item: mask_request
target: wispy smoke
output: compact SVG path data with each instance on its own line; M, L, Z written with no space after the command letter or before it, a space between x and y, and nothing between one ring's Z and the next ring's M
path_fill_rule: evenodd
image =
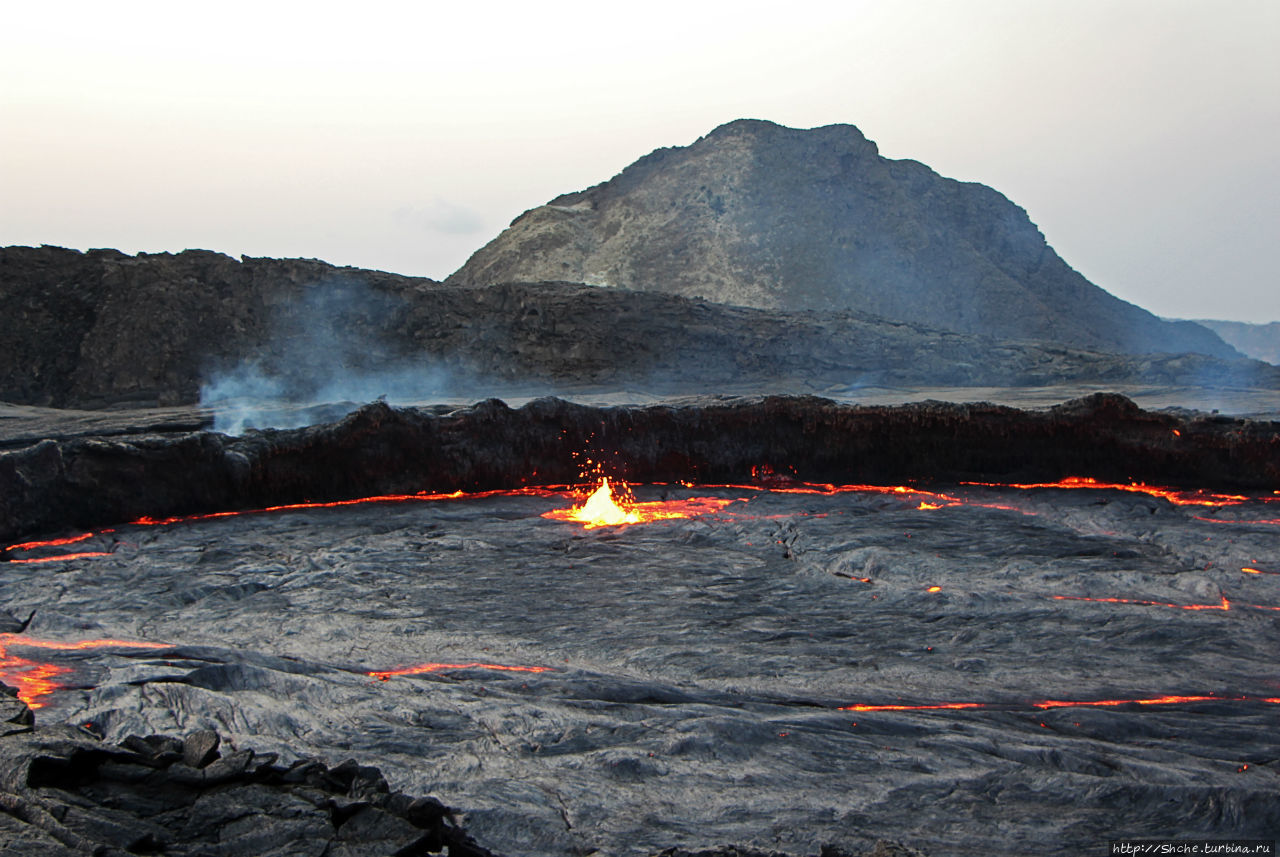
M222 369L209 372L200 392L201 405L214 411L214 430L235 435L251 428L291 428L335 419L363 404L380 398L393 404L411 404L456 395L471 387L474 380L465 370L444 367L440 360L416 354L399 322L404 318L405 306L400 297L378 292L357 281L342 279L308 287L299 299L276 306L265 328L266 337L258 352Z

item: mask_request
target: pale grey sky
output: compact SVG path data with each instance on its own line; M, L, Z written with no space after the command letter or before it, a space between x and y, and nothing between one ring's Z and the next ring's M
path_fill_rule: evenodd
M131 252L208 248L236 255L316 257L328 262L443 278L520 213L557 195L601 182L658 146L684 145L735 117L762 118L797 127L854 123L890 157L919 159L946 176L989 184L1023 206L1063 257L1095 283L1160 315L1280 321L1280 288L1273 259L1280 242L1280 2L1273 0L878 0L835 3L563 2L520 3L330 2L0 2L0 243L116 248Z

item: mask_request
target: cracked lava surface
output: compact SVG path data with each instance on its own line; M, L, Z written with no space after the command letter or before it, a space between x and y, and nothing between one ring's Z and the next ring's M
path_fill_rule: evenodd
M1280 827L1280 672L1280 538L1275 497L1224 496L1202 504L1123 486L932 486L928 488L635 486L637 503L683 502L693 517L593 529L543 516L570 505L566 493L541 490L413 498L140 523L9 548L0 569L8 610L31 625L0 640L0 680L18 685L44 722L86 723L108 738L209 727L254 748L376 764L400 791L435 793L466 812L466 827L486 847L511 854L644 853L675 843L691 848L731 842L795 851L893 838L935 854L1031 853L1046 848L1090 849L1117 837L1268 835Z

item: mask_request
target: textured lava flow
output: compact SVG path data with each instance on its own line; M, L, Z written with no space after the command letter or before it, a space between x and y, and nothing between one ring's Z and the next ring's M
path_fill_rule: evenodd
M58 678L71 672L71 668L54 663L38 661L11 654L10 648L31 648L60 651L67 651L106 648L150 649L171 648L167 644L101 639L83 640L67 642L35 639L12 633L0 633L0 681L17 688L19 698L33 709L44 707L43 698L63 687Z

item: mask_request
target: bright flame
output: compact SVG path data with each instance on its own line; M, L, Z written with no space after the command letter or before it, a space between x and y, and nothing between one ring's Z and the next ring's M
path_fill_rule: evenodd
M555 520L581 523L587 529L693 517L718 512L741 498L716 498L704 497L640 502L634 500L625 481L616 492L606 477L602 477L600 486L580 505L567 510L561 509L545 512L542 517Z
M15 647L67 651L100 648L170 648L168 644L137 642L107 639L64 642L35 639L12 633L0 633L0 680L17 688L19 698L34 710L44 706L42 699L61 687L57 678L72 671L69 667L33 660L10 654L8 648Z
M571 518L583 523L589 528L639 523L640 517L635 511L622 508L615 500L607 477L603 477L600 486L587 500L583 505L572 510Z

